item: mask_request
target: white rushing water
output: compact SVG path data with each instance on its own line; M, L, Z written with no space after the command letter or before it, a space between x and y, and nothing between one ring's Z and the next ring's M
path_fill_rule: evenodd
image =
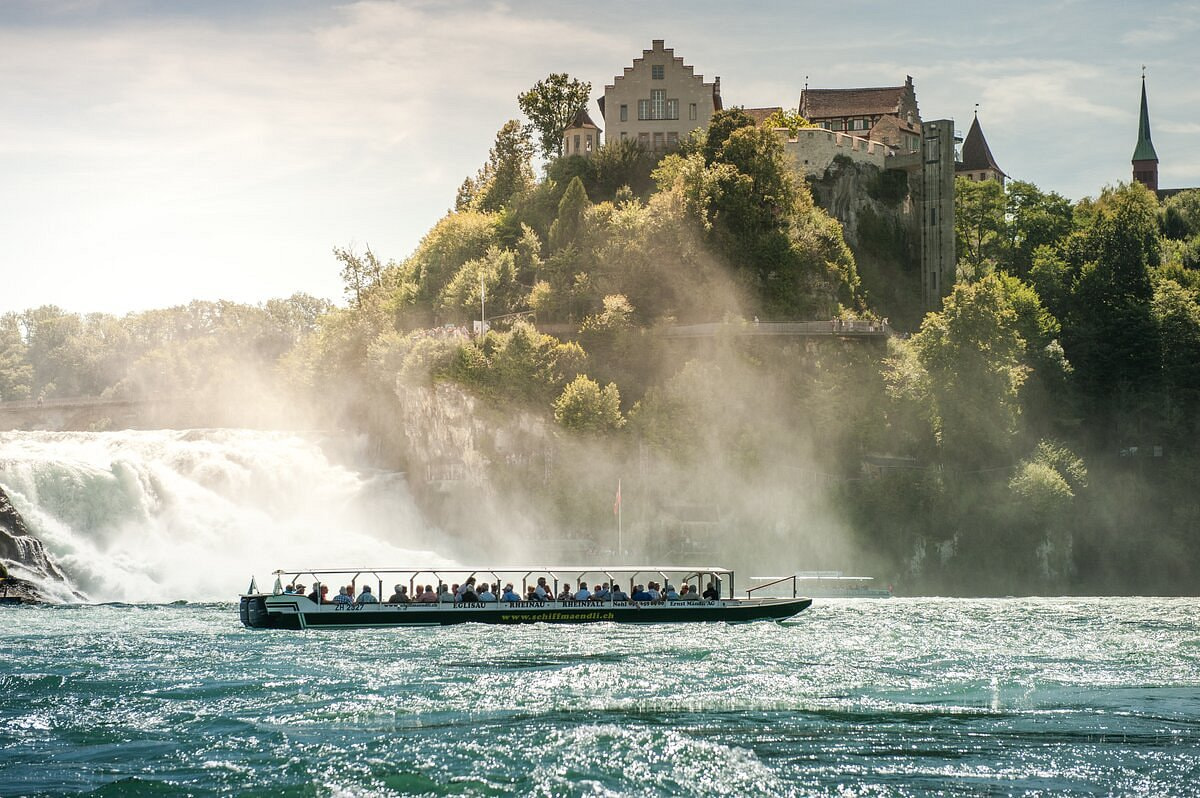
M0 432L0 483L29 527L72 579L73 585L95 601L233 600L257 576L260 587L270 588L274 568L377 566L446 562L445 558L418 549L437 546L437 533L428 529L412 502L401 475L359 473L330 461L315 441L290 433L224 429L183 431L61 432Z

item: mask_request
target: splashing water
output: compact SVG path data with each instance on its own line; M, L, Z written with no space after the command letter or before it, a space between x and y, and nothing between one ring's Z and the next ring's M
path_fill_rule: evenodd
M446 563L447 559L416 548L437 544L437 533L423 522L401 477L393 473L363 474L330 462L316 442L291 433L236 430L61 432L0 432L0 483L34 534L88 597L98 601L230 600L257 574L261 586L272 584L266 574L278 567L326 567Z

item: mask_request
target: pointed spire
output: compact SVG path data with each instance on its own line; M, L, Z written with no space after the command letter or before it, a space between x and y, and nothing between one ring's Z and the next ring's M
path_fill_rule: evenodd
M976 114L962 147L962 159L961 164L956 166L956 171L993 171L1000 177L1008 177L996 163L981 129L976 110Z
M1151 137L1145 81L1145 70L1143 66L1140 114L1137 144L1132 158L1132 162L1145 161L1158 161Z

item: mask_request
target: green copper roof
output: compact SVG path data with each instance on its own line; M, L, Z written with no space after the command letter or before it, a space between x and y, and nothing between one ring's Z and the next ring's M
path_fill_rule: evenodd
M1151 136L1144 75L1141 94L1141 102L1138 139L1132 161L1158 161L1157 156L1151 140Z

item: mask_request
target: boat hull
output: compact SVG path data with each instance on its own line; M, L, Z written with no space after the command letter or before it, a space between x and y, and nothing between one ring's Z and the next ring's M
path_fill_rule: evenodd
M572 602L513 602L433 605L413 604L318 605L303 596L281 595L250 595L241 597L240 614L243 625L252 628L303 629L316 628L366 628L414 626L438 626L473 623L510 625L536 623L572 624L605 622L626 623L737 622L787 619L812 605L810 598L730 600L683 602Z

